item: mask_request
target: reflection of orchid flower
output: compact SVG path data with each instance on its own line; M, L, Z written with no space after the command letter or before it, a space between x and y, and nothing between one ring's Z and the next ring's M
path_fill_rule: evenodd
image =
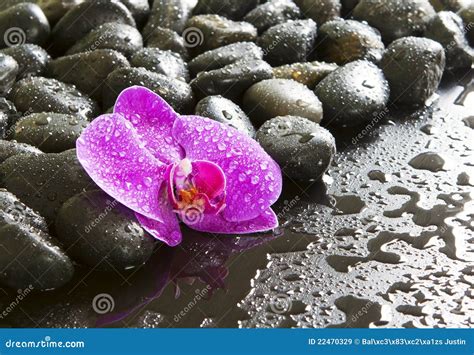
M107 326L127 318L142 311L152 301L159 298L167 285L172 282L176 285L176 297L180 296L178 281L192 283L198 279L209 287L209 292L205 295L210 298L215 290L225 288L225 279L229 273L225 264L231 255L243 252L269 242L277 237L274 235L250 236L231 238L226 238L219 236L211 238L203 234L188 229L184 231L185 235L184 240L179 249L160 248L144 266L144 270L136 275L137 280L128 286L120 286L116 296L114 295L116 311L99 317L95 325L99 327Z
M77 156L85 170L101 189L136 213L137 218L144 228L155 237L172 246L180 244L182 237L177 216L180 220L195 230L225 234L239 234L263 231L275 228L278 224L277 218L270 207L277 199L281 191L282 180L280 168L263 150L257 142L233 128L209 119L197 116L180 116L160 97L144 87L132 87L123 91L117 100L113 113L99 116L86 128L77 142Z

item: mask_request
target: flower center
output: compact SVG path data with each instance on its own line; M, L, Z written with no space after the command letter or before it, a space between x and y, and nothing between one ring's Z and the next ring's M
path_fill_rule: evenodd
M177 163L170 165L168 175L168 196L176 213L182 215L192 209L194 214L198 213L202 216L204 213L213 214L219 213L225 206L225 184L226 180L222 170L214 163L207 161L194 161L192 162L188 159L184 159ZM186 222L186 218L181 219Z

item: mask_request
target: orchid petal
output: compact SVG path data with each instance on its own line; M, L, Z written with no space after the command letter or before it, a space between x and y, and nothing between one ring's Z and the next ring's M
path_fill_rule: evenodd
M175 214L172 212L171 214L167 213L164 213L163 222L151 219L137 213L135 214L139 222L143 228L155 238L162 241L170 246L175 246L181 243L182 239L182 235L180 229L179 222Z
M100 116L93 121L83 132L77 142L77 155L81 164L92 179L102 190L121 203L134 211L161 222L161 207L157 197L164 178L166 166L155 158L152 153L142 147L139 136L131 124L119 114L110 114Z
M226 189L227 195L225 208L222 212L224 218L229 221L240 221L251 220L259 216L275 202L281 193L282 179L280 168L262 148L258 143L246 135L229 126L221 124L207 118L196 116L180 116L175 122L173 129L173 136L179 142L186 152L186 157L192 160L206 160L217 164L224 172L227 179L227 185Z
M183 153L181 148L177 142L172 138L172 131L173 123L178 116L169 104L158 95L145 87L133 86L122 91L118 97L114 109L114 113L119 113L132 123L140 137L143 145L159 160L165 163L170 163L178 161L183 158Z
M198 190L200 192L207 195L211 200L221 195L225 191L226 183L226 178L224 173L220 167L214 163L207 161L192 161L192 179L194 184Z
M235 222L228 221L220 214L215 215L203 214L200 219L197 219L190 223L184 219L183 222L193 229L204 232L224 234L245 234L268 231L277 227L278 225L278 219L274 212L270 207L260 215L250 220Z

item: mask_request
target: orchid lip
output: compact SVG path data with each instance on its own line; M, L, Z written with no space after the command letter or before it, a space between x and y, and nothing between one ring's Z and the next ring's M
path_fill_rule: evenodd
M177 163L171 164L167 168L165 175L167 180L167 187L168 197L175 213L181 214L191 208L195 211L214 215L220 213L225 207L225 176L217 165L206 161L196 161L192 162L188 159L184 159ZM199 176L200 172L206 176Z

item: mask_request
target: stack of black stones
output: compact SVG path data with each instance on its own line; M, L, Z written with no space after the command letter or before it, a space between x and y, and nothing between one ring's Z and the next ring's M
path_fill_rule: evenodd
M106 270L113 268L123 270L141 265L148 259L157 243L134 220L133 213L100 191L78 164L74 149L76 139L92 119L110 110L121 90L133 85L145 86L162 96L181 114L195 113L232 126L257 140L280 165L286 177L293 180L317 180L326 172L336 151L335 130L354 130L370 123L389 108L417 109L424 106L437 89L443 75L453 75L470 69L473 62L474 4L469 0L180 0L2 0L0 4L0 207L0 282L3 287L49 290L63 286L70 280L77 265Z

